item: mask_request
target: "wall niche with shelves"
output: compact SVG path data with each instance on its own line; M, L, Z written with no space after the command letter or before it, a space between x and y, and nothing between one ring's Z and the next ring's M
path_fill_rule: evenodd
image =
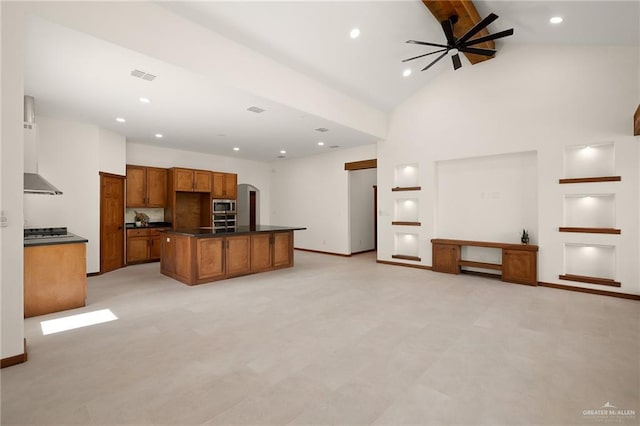
M565 148L564 165L564 178L559 180L561 184L617 181L621 180L620 176L615 176L615 146L613 142L607 142L598 144L571 146Z
M418 163L413 163L411 164L405 164L396 166L394 170L394 185L391 191L407 191L420 190L418 175Z
M414 233L410 233L396 232L394 238L394 253L391 258L397 259L418 261L422 260L419 256L418 234Z
M564 280L611 286L620 287L620 282L615 281L615 261L616 259L615 246L608 245L565 243L565 274L560 275L559 278Z
M564 196L564 226L559 228L561 232L605 233L614 234L619 234L620 230L615 228L616 222L616 203L615 194L610 193L608 194L568 194Z
M420 226L419 217L418 198L402 198L394 201L394 218L392 224L395 225Z

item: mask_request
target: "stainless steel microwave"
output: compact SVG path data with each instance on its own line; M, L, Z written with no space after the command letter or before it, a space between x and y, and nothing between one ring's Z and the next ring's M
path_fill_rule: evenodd
M235 214L236 208L236 201L234 200L213 200L213 211L216 212L234 212Z

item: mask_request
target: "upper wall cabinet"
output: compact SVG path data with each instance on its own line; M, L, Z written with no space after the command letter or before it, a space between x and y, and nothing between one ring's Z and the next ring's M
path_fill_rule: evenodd
M237 174L230 173L212 172L213 182L213 186L212 197L218 199L237 199Z
M165 207L167 199L167 170L160 168L131 165L126 165L126 208L141 207Z
M180 168L172 168L170 171L171 178L173 179L173 187L175 191L192 192L211 192L211 172L203 170L199 170Z

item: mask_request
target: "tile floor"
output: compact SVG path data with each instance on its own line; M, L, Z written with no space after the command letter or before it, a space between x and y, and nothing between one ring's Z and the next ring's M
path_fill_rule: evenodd
M282 425L288 424L395 425L551 425L638 424L640 420L640 302L552 289L508 284L482 277L445 275L423 270L378 264L373 253L344 258L296 251L296 267L191 288L159 274L158 263L130 267L88 279L88 307L25 320L25 331L29 348L29 362L1 370L2 425L51 424ZM107 323L45 336L40 332L40 321L107 307L120 319ZM608 402L624 412L602 415L593 414Z

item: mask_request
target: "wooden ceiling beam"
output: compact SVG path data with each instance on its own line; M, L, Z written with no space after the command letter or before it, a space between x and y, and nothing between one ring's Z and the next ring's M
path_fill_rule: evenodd
M459 38L482 19L477 11L475 6L471 0L422 0L423 3L439 23L447 20L453 15L458 15L458 20L454 27L454 37ZM468 60L473 64L487 60L493 57L464 53ZM489 41L472 46L474 47L488 49L495 49L495 41ZM478 33L474 38L485 36L490 34L486 28Z

